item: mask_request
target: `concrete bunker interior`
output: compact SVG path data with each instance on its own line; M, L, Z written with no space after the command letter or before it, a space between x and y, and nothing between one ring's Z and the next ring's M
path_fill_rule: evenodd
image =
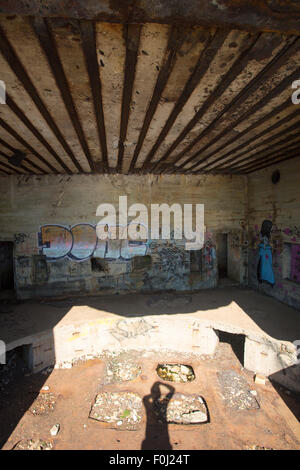
M258 2L225 2L200 1L182 2L138 2L124 8L89 2L77 9L78 2L52 1L49 9L40 1L0 2L0 391L2 420L6 423L0 433L0 447L34 449L100 448L96 436L101 434L102 449L200 449L300 448L299 409L300 378L299 361L300 333L300 166L299 149L300 11L295 2L280 2L279 9L261 8ZM192 227L196 227L196 204L204 205L204 241L198 249L186 250L186 237L178 239L178 231L184 233L184 207L192 207ZM151 233L152 209L164 204L171 231L167 237L159 208L158 238ZM109 212L114 206L116 219L101 223L108 240L99 239L98 224ZM122 236L131 230L145 234L140 239ZM127 220L118 220L126 196ZM77 406L77 418L72 421L68 413L69 406ZM75 437L83 426L87 436L80 440ZM81 407L80 390L90 408ZM108 205L105 213L96 212L101 203ZM22 405L10 409L19 399L22 394ZM229 419L231 428L223 434ZM33 388L36 393L22 393ZM73 380L74 390L67 388Z

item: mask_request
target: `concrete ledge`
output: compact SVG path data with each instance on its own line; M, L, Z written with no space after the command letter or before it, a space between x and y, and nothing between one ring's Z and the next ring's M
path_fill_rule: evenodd
M299 313L269 298L248 289L230 289L217 289L193 295L144 295L110 296L106 298L87 298L40 303L24 303L17 306L14 313L2 314L0 320L1 334L8 350L24 345L31 345L31 352L28 356L29 365L35 373L55 363L58 368L79 359L95 357L106 351L132 350L173 351L198 355L213 355L219 343L218 332L245 335L244 358L244 367L254 372L259 372L296 391L300 391L300 366L296 365L297 351L293 341L300 335L299 326Z
M244 367L249 370L270 376L286 369L289 373L276 375L275 380L280 383L300 392L300 368L296 366L290 370L296 360L296 349L293 343L278 341L265 336L261 336L229 324L208 321L190 317L188 319L183 315L179 315L175 318L167 316L154 316L128 319L110 318L99 318L89 322L82 321L67 325L58 325L54 329L22 338L7 345L8 350L26 344L32 345L32 354L29 365L34 373L52 365L60 368L77 360L100 356L105 351L136 350L163 351L175 351L185 353L190 353L200 356L214 354L219 342L218 331L224 331L234 334L245 334Z

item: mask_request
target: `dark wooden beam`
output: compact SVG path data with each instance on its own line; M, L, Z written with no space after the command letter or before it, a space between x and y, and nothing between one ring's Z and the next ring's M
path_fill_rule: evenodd
M195 68L186 84L182 93L172 110L166 122L155 143L146 158L144 164L144 168L148 168L148 164L152 159L173 125L177 117L200 81L208 70L209 66L227 37L228 33L224 31L218 31L213 35L209 35L204 48L201 53ZM164 158L161 158L152 166L151 170L154 171Z
M259 143L247 149L241 153L234 159L235 163L230 159L226 161L226 165L221 168L224 169L229 169L246 161L250 158L249 153L256 150L263 145L268 145L267 147L255 153L255 157L256 156L267 150L271 150L279 145L288 143L295 138L299 137L300 123L299 121L294 124L284 129L276 135L273 135ZM278 141L279 142L273 142L281 136L285 136L285 138ZM294 132L295 130L299 132L289 135L289 133ZM240 160L238 159L245 154L245 157ZM208 168L201 167L202 171L203 170Z
M107 142L106 137L105 122L103 108L101 79L99 75L99 67L96 49L96 44L95 25L88 21L80 21L80 27L83 51L84 53L86 66L89 77L90 85L93 97L94 111L98 133L99 143L101 148L102 158L103 170L108 170L109 166L108 161Z
M232 102L228 104L206 128L193 140L191 144L186 147L176 158L173 163L175 163L180 159L208 134L213 130L216 129L220 121L227 112L233 113L241 108L246 101L248 97L252 95L261 87L262 83L275 74L283 65L287 63L289 59L299 52L300 46L300 40L296 37L291 44L288 43L239 93ZM207 159L207 156L203 157L199 160L199 155L217 142L237 125L236 121L228 126L221 133L217 135L209 142L178 167L181 168L192 161L198 159L198 165ZM262 41L268 41L268 38L262 37ZM255 54L259 54L260 44Z
M217 148L215 151L208 155L208 158L214 154L224 149L261 125L266 123L267 121L283 111L285 111L292 107L291 100L289 97L287 100L256 121L248 127L230 139L225 143ZM254 141L279 127L293 118L294 113L291 114L282 119L278 120L275 124L265 129L227 152L206 165L204 168L212 166L215 170L223 165L223 160L226 160L226 164L227 164L229 156L247 146ZM229 160L235 160L235 157L231 157L233 158ZM300 112L300 110L295 112L297 113ZM215 166L216 162L219 164Z
M3 163L5 162L0 161L0 165L7 169L11 170L9 171L13 171L17 174L24 174L20 171L14 166L8 163ZM4 157L9 163L9 156L7 156L4 152L0 151L0 155ZM30 171L24 167L22 168L28 171Z
M40 97L28 74L15 51L6 37L1 25L0 28L0 50L13 71L35 104L37 108L58 140L75 165L79 172L84 172L69 145L68 145L44 103Z
M13 174L8 172L2 168L3 165L0 161L0 166L1 166L0 170L1 174L8 175L10 175ZM4 167L5 169L5 166Z
M287 161L296 158L300 158L300 154L299 151L295 151L292 155L286 156L275 161L273 161L269 163L265 163L251 169L244 173L247 174L252 173L259 170L275 165L276 165L285 161Z
M262 164L271 161L276 157L287 156L299 149L300 140L293 142L289 145L287 145L283 148L281 148L271 152L266 152L260 153L260 155L256 158L253 158L243 165L238 166L229 169L229 172L235 173L237 171L244 171L257 165L261 163ZM256 157L256 155L251 156ZM298 138L299 140L299 135Z
M241 53L223 79L204 102L200 108L171 145L159 161L159 164L167 160L170 155L175 151L177 147L185 138L204 115L214 104L229 86L236 78L238 76L249 61L253 57L251 53L252 49L258 41L260 37L258 34L253 37L248 37L244 42ZM191 144L187 146L184 150L167 162L169 163L173 164L180 160L185 153L195 145L195 140L193 140Z
M141 25L131 24L125 26L126 50L125 68L122 101L119 146L117 169L118 173L122 171L123 158L124 152L124 143L126 139L130 110L130 106L134 82L140 36L141 29Z
M57 49L55 38L50 25L49 20L38 17L31 18L31 20L34 31L46 56L54 77L56 83L72 124L76 133L82 149L88 161L91 171L95 170L93 161L82 127L73 99L67 79Z
M187 32L181 28L173 27L170 34L162 65L160 69L156 83L150 103L147 110L143 124L129 169L130 172L133 172L137 160L152 119L156 111L162 93L167 83L176 60L177 51L180 47ZM147 164L147 160L143 164Z
M67 166L55 151L36 128L26 116L23 112L10 96L9 94L6 94L6 103L15 114L23 123L33 134L42 144L55 159L59 164L68 174L72 174L71 170Z
M44 17L71 18L126 23L130 22L135 23L156 22L182 25L183 24L201 24L207 26L214 26L243 29L254 31L273 31L290 34L300 34L300 6L298 0L272 0L267 2L262 0L155 0L148 1L144 0L123 0L117 1L97 0L29 0L0 0L0 12L9 15L38 15Z
M4 147L15 153L17 149L15 149L2 139L0 137L0 144ZM10 156L5 153L2 150L0 153L8 162L10 158ZM21 164L20 167L21 168L25 171L29 172L32 171L31 169ZM30 163L32 162L28 159L26 157L23 161L28 165L32 164ZM15 169L16 168L13 164L13 168ZM38 169L40 171L38 166L37 170ZM35 171L34 173L36 174Z
M10 126L1 118L0 119L0 126L2 127L9 133L26 148L51 170L54 174L58 174L58 172L56 168L55 168L43 157L29 144ZM33 165L43 173L47 173L45 170L35 164L30 160L26 157L27 161L33 166Z
M225 136L231 129L247 119L267 104L274 98L291 86L291 83L299 77L300 73L300 67L298 67L290 76L286 77L273 89L265 96L260 100L252 107L238 118L239 119L229 126L218 135L218 140ZM188 169L191 170L198 166L201 162L198 161ZM189 162L186 161L181 165L176 168L181 168Z

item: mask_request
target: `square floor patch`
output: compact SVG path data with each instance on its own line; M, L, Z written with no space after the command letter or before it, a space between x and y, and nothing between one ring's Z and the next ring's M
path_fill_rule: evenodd
M155 400L154 404L155 408L155 413L160 421L165 422L179 424L199 424L208 422L208 414L206 405L202 397L199 395L176 393L169 399L166 397L160 400Z
M245 378L232 370L218 372L218 379L220 384L222 396L225 402L226 406L239 410L259 409L260 406L257 400L253 394L253 390L251 390Z
M98 394L92 407L89 416L91 418L103 422L110 423L113 428L120 430L137 430L141 422L143 415L143 404L140 396L131 392L104 392Z

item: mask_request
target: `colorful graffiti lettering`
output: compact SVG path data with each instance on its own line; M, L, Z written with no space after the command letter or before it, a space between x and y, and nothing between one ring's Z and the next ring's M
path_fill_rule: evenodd
M72 260L81 261L94 257L99 258L128 260L136 256L142 256L146 255L148 247L148 240L113 239L116 232L116 226L107 227L108 236L108 240L101 240L97 237L96 226L88 223L82 223L68 227L60 225L46 225L42 226L38 235L38 244L41 254L45 255L48 260L53 261L61 259L66 257Z

